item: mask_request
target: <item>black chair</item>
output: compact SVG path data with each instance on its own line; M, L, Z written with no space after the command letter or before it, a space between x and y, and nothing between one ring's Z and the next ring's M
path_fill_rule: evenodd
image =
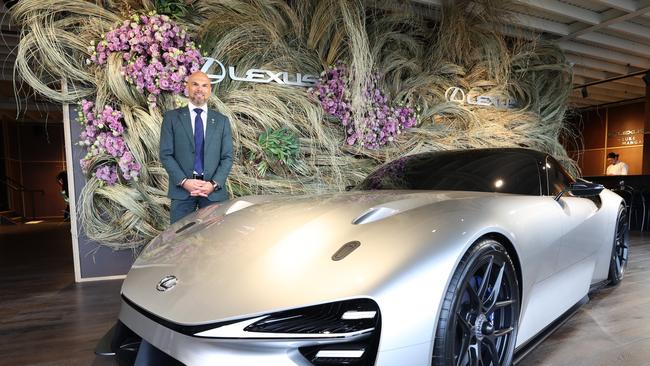
M629 186L622 186L617 189L613 189L613 191L621 196L624 200L628 215L628 221L630 229L644 231L646 226L646 198L643 192L635 189Z

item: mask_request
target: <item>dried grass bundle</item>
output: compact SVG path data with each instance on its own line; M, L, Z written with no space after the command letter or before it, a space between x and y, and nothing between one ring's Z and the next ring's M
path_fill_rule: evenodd
M412 153L463 148L526 146L551 153L575 173L576 166L559 143L572 76L559 48L547 44L507 38L498 31L508 15L506 0L446 1L437 22L422 18L407 2L389 10L365 7L359 0L197 0L186 3L193 9L181 16L181 21L200 43L205 54L243 71L250 68L317 74L336 61L344 61L352 68L351 98L356 108L358 124L365 108L362 92L375 69L385 92L395 101L420 107L420 124L404 132L396 142L377 151L344 145L345 134L339 122L326 115L305 89L272 84L257 84L226 80L217 85L209 103L231 119L236 159L227 185L234 194L293 194L337 191L358 181L379 164ZM12 8L12 16L23 28L16 69L37 92L59 102L73 103L82 98L93 98L99 107L111 102L124 113L127 144L142 167L140 181L125 185L106 186L90 176L82 194L79 214L88 237L114 249L137 248L168 226L167 176L158 159L159 130L163 111L176 107L177 99L168 95L159 98L159 110L148 109L146 97L121 77L119 55L112 56L105 68L87 67L88 46L133 11L154 10L153 1L135 0L84 2L70 0L22 0ZM247 157L259 152L258 136L265 130L287 128L299 137L302 166L290 175L278 173L262 176ZM445 100L445 91L450 87L480 90L483 95L516 97L520 106L516 109L500 109L459 104ZM68 93L62 93L55 83L65 78L70 85Z

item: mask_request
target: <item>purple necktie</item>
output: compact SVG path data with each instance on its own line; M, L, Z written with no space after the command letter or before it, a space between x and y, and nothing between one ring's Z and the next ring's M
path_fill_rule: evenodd
M199 108L195 108L196 116L194 126L195 157L194 162L194 171L199 175L203 175L204 149L204 139L203 124L201 116L203 110Z

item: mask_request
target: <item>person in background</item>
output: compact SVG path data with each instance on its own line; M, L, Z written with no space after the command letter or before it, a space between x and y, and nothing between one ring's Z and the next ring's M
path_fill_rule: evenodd
M67 182L67 171L63 170L57 174L56 178L61 188L60 192L64 201L65 201L66 205L64 212L64 221L68 221L70 219L69 196L69 190Z
M607 156L607 161L608 165L606 171L606 176L628 175L628 166L625 162L619 161L619 155L613 152L609 152Z
M229 198L225 185L226 179L231 169L233 161L231 128L228 117L207 107L207 102L211 92L211 81L205 73L198 71L188 76L187 85L189 96L188 106L166 112L161 126L160 147L160 159L169 176L168 196L171 200L170 220L172 224L198 209Z

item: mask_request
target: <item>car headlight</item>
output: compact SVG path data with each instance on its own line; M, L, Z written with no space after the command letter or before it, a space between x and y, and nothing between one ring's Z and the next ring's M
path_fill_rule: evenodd
M354 299L288 310L230 323L211 329L195 333L193 336L217 338L284 339L318 340L318 342L306 342L304 347L299 347L301 354L316 366L335 365L365 366L374 364L379 341L381 321L379 308L372 299Z

